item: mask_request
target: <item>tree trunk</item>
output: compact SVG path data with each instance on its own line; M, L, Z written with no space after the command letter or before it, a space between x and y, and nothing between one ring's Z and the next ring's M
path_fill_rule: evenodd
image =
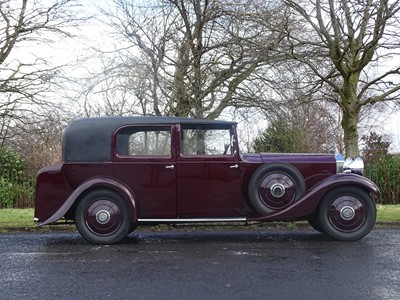
M341 102L343 110L343 116L341 124L344 132L344 137L345 151L346 157L354 158L360 156L358 145L358 121L359 117L360 109L359 101L357 93L357 89L359 77L359 73L352 73L349 77L344 80L342 96Z
M176 106L171 108L171 115L179 117L189 117L191 112L191 107L190 98L187 92L186 76L190 67L190 53L189 42L185 37L182 42L178 51L178 55L176 60L174 78L172 87L171 102L173 107L173 103Z
M311 32L306 31L304 35L296 31L287 33L290 49L289 53L295 59L308 66L317 78L332 91L332 100L338 104L343 113L342 126L344 133L345 153L347 157L354 157L359 155L357 125L362 107L371 106L379 102L398 101L399 97L400 86L395 78L399 75L398 56L399 25L400 1L376 0L361 1L349 0L313 0L305 1L285 0L284 3L299 13L300 18L296 22L297 27L312 28ZM377 62L384 62L384 68ZM311 26L303 25L302 21ZM361 81L359 75L363 74Z
M344 132L344 137L345 153L346 157L354 158L359 156L358 139L358 129L357 125L358 121L358 112L352 111L347 111L343 110L343 116L341 124Z

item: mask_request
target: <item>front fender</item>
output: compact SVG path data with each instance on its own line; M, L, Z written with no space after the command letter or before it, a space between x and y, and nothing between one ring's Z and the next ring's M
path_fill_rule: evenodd
M372 193L379 195L380 193L379 189L374 182L363 176L352 173L340 173L342 174L337 174L329 177L323 180L314 186L310 189L310 193L315 192L313 193L323 190L326 192L331 189L335 187L347 185L351 185L360 187Z
M379 195L380 193L379 189L372 181L365 177L350 173L344 173L331 176L313 186L306 194L293 204L282 210L274 212L272 214L250 218L247 220L252 221L270 221L304 217L310 215L315 211L324 195L329 191L335 188L348 185L357 186L370 192Z
M131 213L131 221L136 223L138 216L137 211L137 207L134 194L126 185L114 179L107 177L100 177L98 178L92 178L86 181L73 191L71 194L56 212L50 217L46 220L40 223L39 226L47 225L55 222L62 218L72 206L79 197L86 191L95 187L107 187L119 193L127 202L130 207Z

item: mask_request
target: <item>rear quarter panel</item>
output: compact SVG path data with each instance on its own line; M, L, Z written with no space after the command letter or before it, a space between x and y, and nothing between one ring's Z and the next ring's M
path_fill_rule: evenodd
M67 164L51 166L47 166L38 171L36 182L35 209L35 218L42 222L48 219L58 211L77 187L90 178L98 174L108 175L110 167L107 167L107 163L99 164L94 163L92 164Z
M52 216L62 205L68 197L72 192L71 188L68 184L62 170L62 165L56 165L54 166L47 166L41 169L38 173L36 179L35 204L35 218L41 222L46 220Z

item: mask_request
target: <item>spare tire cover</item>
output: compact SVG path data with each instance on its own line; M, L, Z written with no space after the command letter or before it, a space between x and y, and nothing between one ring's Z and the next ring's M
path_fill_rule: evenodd
M260 166L254 173L251 178L249 184L249 196L251 204L258 213L263 214L267 214L286 207L294 202L304 195L306 188L304 179L298 169L291 165L286 163L272 163Z

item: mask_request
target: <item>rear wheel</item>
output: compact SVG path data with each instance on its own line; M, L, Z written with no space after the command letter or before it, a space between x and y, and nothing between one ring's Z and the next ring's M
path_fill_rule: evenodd
M113 191L107 190L97 190L90 193L83 198L78 205L76 211L76 225L80 233L85 239L94 244L112 244L121 241L128 233L131 227L129 209L126 203L122 197Z
M310 218L307 220L309 224L311 227L319 232L324 233L324 232L321 225L320 220L317 218Z
M340 187L328 192L322 201L319 207L319 219L323 232L335 239L345 241L354 241L362 238L369 233L375 224L376 216L376 207L369 193L362 189L351 186Z

